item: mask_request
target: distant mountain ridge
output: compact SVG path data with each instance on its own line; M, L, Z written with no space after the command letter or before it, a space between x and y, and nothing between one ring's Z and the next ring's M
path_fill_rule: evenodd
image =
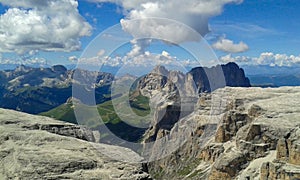
M289 86L300 86L300 74L285 74L279 75L273 74L275 75L250 75L248 76L253 86L266 87L272 87Z
M12 70L8 70L0 71L0 107L17 110L33 114L37 114L43 112L48 111L66 102L72 95L72 83L82 83L80 82L75 82L73 78L75 70L69 70L65 67L61 65L57 65L46 68L35 68L22 65ZM166 71L161 73L170 73L163 78L166 83L159 84L160 88L169 84L168 81L177 78L178 81L182 81L187 91L192 91L192 80L194 80L198 92L209 92L217 88L215 87L212 89L210 82L207 78L207 74L212 74L213 79L209 80L214 81L221 76L220 73L215 73L218 69L223 71L226 83L216 87L219 88L226 86L237 86L248 87L250 86L249 79L245 75L243 70L239 68L237 64L233 63L210 68L200 67L195 68L185 75L182 72L168 71L162 65L160 70L154 69L152 73L156 71L165 70ZM90 88L95 89L96 103L99 104L109 100L111 98L110 92L111 84L115 78L112 74L109 73L83 70L76 69L76 73L80 74L81 78L87 79L93 77L95 83Z
M225 65L218 65L210 68L204 67L196 67L191 70L185 74L179 71L168 70L163 66L157 66L148 74L139 81L139 90L145 93L155 90L160 90L164 89L168 92L179 90L179 93L187 95L196 95L203 92L210 92L215 90L226 86L235 87L251 87L250 81L245 75L244 70L240 68L237 64L233 63L229 63Z
M150 112L150 106L154 108L159 107L164 104L170 104L170 116L166 117L161 123L153 126L157 126L152 130L171 127L177 122L179 116L185 116L192 112L199 96L199 93L209 92L214 89L209 86L223 76L224 82L215 87L221 88L227 86L234 86L249 87L250 85L249 81L245 75L243 70L239 68L236 64L230 62L230 64L209 68L198 67L185 74L179 71L168 70L163 66L157 66L148 74L139 78L128 75L118 78L114 84L118 84L121 89L127 85L131 85L131 89L128 97L128 92L120 91L120 95L118 91L118 96L111 98L120 105L129 97L131 109L137 114L144 116ZM120 138L136 142L139 141L143 134L148 129L138 129L124 123L122 121L135 123L137 122L142 123L144 122L137 119L123 119L118 116L111 101L108 101L97 105L97 109L102 119L112 132L116 134L119 132L129 132L127 133L120 134ZM72 103L68 102L41 114L43 115L56 118L64 121L76 123L76 118L72 107ZM96 124L88 120L86 120L85 124L90 124L89 128L96 129L101 128L102 124ZM211 77L214 82L209 82L205 73L210 73ZM129 113L120 107L119 107L118 112ZM183 103L180 108L181 101ZM144 127L142 124L140 127Z
M13 109L33 114L35 114L49 110L63 104L66 100L72 96L72 87L74 70L67 70L63 65L56 65L49 68L34 68L22 65L13 70L0 71L0 106L3 108ZM110 73L98 72L94 72L83 70L77 70L76 72L80 74L84 77L92 77L96 80L95 87L97 103L105 102L108 98L104 96L110 93L110 84L114 78Z

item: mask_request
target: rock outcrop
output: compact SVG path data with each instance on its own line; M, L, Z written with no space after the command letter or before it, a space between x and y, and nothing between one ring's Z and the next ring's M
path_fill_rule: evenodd
M300 149L299 141L300 123L300 108L299 104L300 92L300 87L283 87L275 89L228 87L214 91L210 94L201 94L193 112L177 121L169 131L160 134L160 138L168 134L170 138L182 134L186 135L182 141L184 141L183 145L170 155L157 161L148 164L150 173L157 179L163 179L167 178L176 179L209 179L213 180L220 179L275 179L300 179ZM160 153L159 148L155 148L156 153ZM189 129L193 131L186 131Z
M41 116L35 116L10 110L0 109L0 179L134 179L138 180L147 179L152 179L147 172L147 166L140 164L133 164L125 163L133 158L137 161L142 160L140 156L128 149L107 145L94 143L89 141L95 141L93 134L90 130L73 124L65 123ZM120 157L125 162L119 162L109 157Z
M185 74L179 71L168 71L164 66L157 66L147 75L139 80L136 90L142 95L150 98L150 106L154 109L155 115L150 127L145 136L145 141L147 142L159 139L158 134L168 134L177 121L183 118L193 112L196 104L201 93L214 91L218 88L222 88L226 86L233 86L250 87L249 79L245 77L244 71L238 67L235 63L228 63L228 64L209 68L203 67L198 67L193 69ZM232 121L232 123L228 122L222 127L220 127L220 133L223 133L225 140L235 135L236 131L229 135L226 128L237 131L238 128L244 124L233 124L237 119L230 120L233 116L229 115L228 121ZM235 117L239 119L244 117ZM225 128L223 132L221 128Z
M210 92L216 90L217 88L221 88L226 86L235 87L251 87L249 79L245 76L244 70L240 68L237 64L231 62L225 65L218 65L210 68L202 67L197 67L192 69L188 74L191 74L196 85L197 89L199 93L204 92Z
M293 129L284 137L278 140L277 146L276 151L277 149L276 158L271 162L264 162L262 166L261 167L261 173L260 177L262 180L273 179L283 179L281 180L290 179L300 179L300 126L298 126Z

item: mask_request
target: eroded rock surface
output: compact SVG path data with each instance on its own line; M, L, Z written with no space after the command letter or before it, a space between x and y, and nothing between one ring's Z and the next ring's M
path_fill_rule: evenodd
M210 94L201 94L194 111L174 124L172 129L168 130L164 135L167 134L171 137L182 134L186 135L183 145L170 155L160 160L148 164L151 174L158 179L163 179L167 178L176 179L247 179L300 179L300 147L299 142L300 136L300 87L284 87L271 89L255 88L237 88L227 87L222 89L219 89ZM156 153L160 153L159 148L155 148ZM187 135L187 131L192 129L191 133Z
M0 179L140 179L151 179L146 167L141 164L130 164L126 162L134 158L136 162L143 159L132 151L128 149L107 145L90 142L86 140L95 141L93 134L90 130L79 126L54 120L50 118L31 115L10 110L0 109ZM116 157L121 158L124 162L119 162L109 157Z

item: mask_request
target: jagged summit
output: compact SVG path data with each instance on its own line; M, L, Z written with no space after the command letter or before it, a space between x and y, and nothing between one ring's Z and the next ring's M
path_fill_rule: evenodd
M142 92L142 94L149 94L150 91L157 90L162 90L168 92L175 90L179 90L181 94L185 94L187 96L193 95L199 93L206 92L210 92L215 90L226 86L237 87L250 87L250 81L245 75L244 71L237 64L233 63L228 63L228 64L209 68L203 67L198 67L194 68L190 71L185 74L181 72L177 71L169 71L163 66L159 65L154 68L151 72L139 81L139 88Z
M65 66L61 65L55 65L51 67L51 70L55 72L59 72L64 73L68 70L67 69Z
M18 65L20 66L16 67L17 68L13 71L18 72L26 72L32 69L31 67L23 65Z
M160 75L166 76L170 73L169 72L163 65L159 65L155 66L153 70L150 72L152 73Z

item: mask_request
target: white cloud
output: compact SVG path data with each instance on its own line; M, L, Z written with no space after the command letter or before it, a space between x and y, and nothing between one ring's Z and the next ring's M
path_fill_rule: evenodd
M252 62L252 58L244 56L238 56L234 57L230 54L229 54L225 56L223 56L219 58L221 62L226 63L232 62L241 63L248 63Z
M50 51L72 51L79 50L81 45L79 39L84 36L89 36L92 29L88 22L85 21L78 11L78 2L74 0L2 0L1 3L10 7L5 13L0 16L0 52L15 52L20 54L27 53L33 50Z
M164 51L162 51L161 55L162 53L162 56L166 57L170 57L170 54L168 52Z
M231 40L223 38L222 38L211 46L213 47L213 48L218 50L230 53L238 53L247 51L249 49L248 45L243 42L242 41L237 44L236 44Z
M72 62L77 62L78 60L77 56L71 56L67 59Z
M152 40L150 39L138 39L140 40L133 39L132 41L131 39L132 48L130 52L128 53L127 54L128 57L132 58L136 56L138 56L144 53L145 52L145 48L151 44Z
M0 57L0 64L3 65L38 65L42 66L47 64L47 63L46 59L37 57L27 58L28 59L17 58L19 59L6 58L2 57L1 59Z
M81 64L85 64L97 66L105 65L112 66L122 66L126 65L139 66L150 66L148 65L154 66L158 64L161 64L166 65L174 63L178 63L179 61L176 57L172 56L166 51L162 51L162 53L160 54L156 54L148 52L150 51L146 51L142 54L140 54L132 57L127 55L122 57L118 56L112 57L105 56L105 57L98 56L90 58L83 58L79 59L79 63ZM72 56L68 59L73 58Z
M120 21L124 30L129 33L132 34L135 39L146 37L155 37L164 41L165 40L177 44L189 41L199 41L200 39L199 35L190 31L185 25L187 25L203 36L204 36L209 32L208 23L209 18L221 14L223 9L223 6L230 3L240 3L243 1L241 0L172 0L168 1L162 0L89 0L96 2L109 2L114 3L123 7L126 17ZM133 44L133 48L136 52L141 52L146 48L142 47L138 48L142 44ZM184 24L176 23L171 23L165 19L174 20ZM158 19L145 19L147 18L160 18ZM129 21L131 20L137 20L135 21Z
M105 50L103 49L102 49L98 51L97 56L100 57L104 55L105 54Z
M275 54L271 52L263 52L265 53L261 53L259 57L258 57L238 56L234 57L230 54L226 55L227 56L220 57L220 61L224 62L225 63L230 62L234 62L242 64L253 65L260 65L279 66L289 66L300 65L300 54L299 56L283 54Z
M107 2L114 3L118 5L123 7L126 11L127 10L133 9L139 6L144 3L149 2L149 0L90 0L88 1L95 2Z

